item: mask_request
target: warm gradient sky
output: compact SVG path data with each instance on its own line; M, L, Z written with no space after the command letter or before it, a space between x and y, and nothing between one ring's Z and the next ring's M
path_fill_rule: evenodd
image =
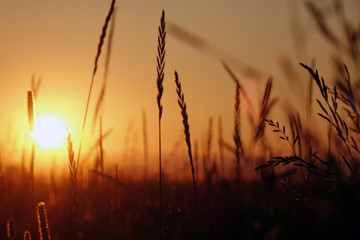
M116 19L104 118L104 130L114 128L112 133L106 140L104 145L107 155L120 158L124 154L126 134L130 140L130 151L142 155L142 110L146 110L150 152L157 154L157 121L158 111L156 103L156 57L157 31L162 9L166 12L167 24L174 23L199 36L218 49L216 53L228 60L233 59L229 63L253 98L256 107L268 75L274 75L274 95L280 95L284 102L295 101L297 94L292 93L279 66L279 59L287 57L295 64L301 61L310 64L312 58L316 58L318 68L329 69L329 56L334 52L330 45L320 35L313 20L309 16L302 1L275 0L271 1L257 0L236 0L162 1L129 0L117 2ZM0 131L3 153L14 150L12 154L20 158L21 148L30 146L26 142L26 92L29 88L32 75L43 78L38 97L37 115L51 114L67 120L73 132L75 145L77 146L100 32L111 1L99 0L58 1L38 0L0 1ZM192 141L204 141L210 116L214 119L214 136L217 136L217 118L222 115L225 135L228 142L232 142L234 91L234 84L211 50L206 54L188 45L168 30L163 102L163 153L170 153L178 139L183 137L181 118L177 104L173 71L178 71L187 103ZM105 55L101 55L88 117L91 120L95 102L101 86ZM245 62L261 70L264 74L258 81L254 81L236 68L236 61ZM360 1L350 0L346 2L346 11L354 23L359 23ZM303 32L305 44L301 46L295 42L291 29L291 23L299 25ZM91 121L87 121L87 131L90 135ZM249 127L243 123L243 133ZM134 124L132 130L127 133L130 124ZM5 139L14 139L12 144ZM323 4L330 1L317 1Z

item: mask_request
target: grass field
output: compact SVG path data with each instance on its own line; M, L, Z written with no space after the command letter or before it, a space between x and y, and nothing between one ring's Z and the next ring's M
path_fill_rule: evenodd
M157 113L142 112L142 128L143 152L134 154L128 146L121 160L109 161L106 157L106 138L112 131L103 129L104 108L108 84L108 75L114 31L113 22L116 12L116 0L112 1L99 37L83 119L79 119L82 129L79 143L74 143L71 126L67 125L63 143L67 150L65 169L54 164L42 171L36 171L40 142L36 137L29 138L28 149L23 151L22 162L14 164L10 154L5 154L5 149L0 147L0 239L358 239L360 235L360 147L360 93L360 27L348 20L340 0L331 2L331 10L311 1L304 2L322 37L339 52L332 60L334 64L334 76L330 78L316 65L323 59L315 59L310 62L280 62L287 77L303 100L299 102L300 108L276 108L285 93L274 93L275 78L265 75L256 68L243 64L239 67L244 75L263 79L260 99L253 99L238 73L226 59L217 59L233 84L233 120L224 122L221 117L216 119L210 118L204 139L200 141L192 136L191 102L187 102L187 90L193 86L182 82L182 72L174 68L172 76L164 75L166 69L168 28L166 10L159 17L158 32L153 32L157 40L157 53L153 78L157 93L152 100L157 106ZM165 153L162 148L164 144L162 120L167 116L162 113L167 111L163 94L167 91L174 91L183 130L183 135L172 153ZM37 95L41 90L41 82L32 79L30 90L25 89L28 129L29 134L36 135L36 116ZM170 24L170 32L187 44L200 50L211 52L211 44L174 24ZM105 57L103 81L98 96L94 97L93 86L98 71L100 55ZM149 154L148 128L156 128L158 135L156 157ZM329 14L335 15L342 30L340 34L326 21ZM232 128L231 142L223 136L223 126ZM157 124L153 126L148 125L146 115L157 115ZM90 139L83 133L91 127L94 133ZM174 82L173 89L166 89L164 81ZM90 112L90 99L96 100L95 108ZM47 158L57 159L53 151ZM93 147L83 146L91 142Z

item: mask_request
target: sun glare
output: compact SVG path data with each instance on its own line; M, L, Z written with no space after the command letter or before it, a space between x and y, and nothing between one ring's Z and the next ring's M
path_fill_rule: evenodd
M65 141L66 131L66 127L64 123L59 119L55 117L50 116L46 116L41 118L36 121L34 127L34 131L32 135L37 145L38 145L45 148L56 148L61 142Z

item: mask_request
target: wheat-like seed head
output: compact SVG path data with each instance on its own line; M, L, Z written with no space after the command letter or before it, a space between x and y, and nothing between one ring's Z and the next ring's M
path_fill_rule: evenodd
M44 202L40 202L37 206L37 212L38 228L40 239L41 240L50 240L51 238L49 229L48 224L47 215L46 211L45 204Z
M186 142L188 146L188 151L191 163L191 165L193 165L192 160L191 143L190 140L190 133L188 120L187 107L185 102L184 95L181 88L181 84L178 77L178 74L175 70L175 81L177 89L178 101L181 111L181 113L183 120L184 131L186 139Z
M235 101L234 118L234 134L233 136L235 144L235 152L237 160L238 165L239 163L239 159L241 154L243 154L243 149L240 131L241 131L241 125L240 118L241 120L240 113L240 84L238 83L237 82L236 87Z
M157 49L158 53L157 60L157 87L158 89L157 102L159 110L159 119L161 119L162 115L163 108L161 102L161 100L163 92L163 82L164 76L165 56L165 51L166 53L165 46L165 39L166 35L165 22L165 13L163 10L159 28L158 43Z
M27 103L28 117L28 121L29 129L32 133L34 129L35 115L35 102L34 95L32 90L29 90L27 93Z
M98 64L98 59L99 59L106 34L109 22L110 22L112 14L113 14L115 8L114 8L116 0L112 0L112 2L107 16L105 20L105 23L102 29L102 33L101 33L99 42L97 52L97 56L96 54L95 60L93 72L93 76L94 76L97 70Z
M178 103L180 107L183 120L185 139L188 149L188 154L190 162L193 181L193 185L195 194L195 198L196 208L198 212L198 205L197 190L195 176L195 171L192 153L190 137L190 133L188 120L188 116L186 108L186 104L185 102L184 95L181 88L181 84L179 80L178 74L175 70L175 79L176 89L178 97Z

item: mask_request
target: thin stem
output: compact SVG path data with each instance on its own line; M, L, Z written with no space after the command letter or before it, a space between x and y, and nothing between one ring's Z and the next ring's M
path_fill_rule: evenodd
M161 120L159 117L159 207L160 225L160 240L162 237L162 174L161 157Z

